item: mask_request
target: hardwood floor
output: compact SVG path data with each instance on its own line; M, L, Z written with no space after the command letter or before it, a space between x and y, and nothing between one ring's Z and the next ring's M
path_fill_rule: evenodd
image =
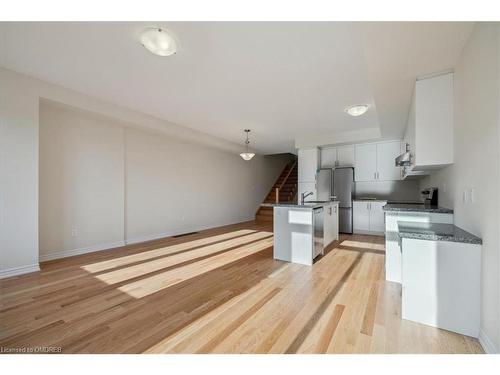
M382 237L364 236L344 236L336 243L311 267L276 261L272 259L272 228L266 223L249 222L206 231L180 238L169 238L43 263L41 272L0 280L0 347L11 348L44 346L61 347L63 353L391 353L483 353L476 339L400 319L401 285L384 281L384 242Z

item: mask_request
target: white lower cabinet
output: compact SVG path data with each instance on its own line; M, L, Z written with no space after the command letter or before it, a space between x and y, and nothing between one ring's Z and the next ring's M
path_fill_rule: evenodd
M402 259L398 231L398 221L403 222L439 223L448 224L453 224L453 214L443 213L411 212L404 212L390 211L385 213L385 252L385 268L386 280L389 281L400 283L402 282Z
M366 234L383 235L385 230L385 223L383 207L388 201L380 201L353 201L353 232L359 234Z
M443 241L435 241L403 238L402 243L402 318L424 324L444 329L473 337L478 337L480 328L480 319L481 291L480 284L481 262L481 245Z
M339 234L338 203L334 203L329 205L325 205L324 220L324 247L328 246L332 241L338 240Z
M385 231L385 214L383 210L383 206L388 202L384 201L375 201L369 203L370 207L369 212L369 229L371 232L375 232L383 234Z

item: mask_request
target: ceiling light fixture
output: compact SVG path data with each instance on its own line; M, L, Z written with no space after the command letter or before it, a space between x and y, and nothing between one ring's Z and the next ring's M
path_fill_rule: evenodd
M240 156L246 161L248 161L252 159L255 155L255 153L253 153L249 152L249 142L250 144L249 137L250 129L245 129L246 137L245 146L246 144L246 152L240 153Z
M357 105L353 105L346 108L345 111L347 113L350 115L355 117L363 115L368 109L369 107L369 105L365 104L361 104Z
M148 50L152 53L159 56L169 56L176 53L178 48L177 42L173 36L166 31L160 28L148 28L141 33L140 40L142 45Z

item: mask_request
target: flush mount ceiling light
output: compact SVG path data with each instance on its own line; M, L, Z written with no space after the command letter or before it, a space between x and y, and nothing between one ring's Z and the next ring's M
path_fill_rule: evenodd
M148 50L152 53L159 56L169 56L176 53L178 47L177 42L173 36L166 31L160 28L148 28L141 33L140 40L142 45Z
M249 142L250 144L249 137L250 130L245 128L246 137L245 143L246 147L246 152L240 153L240 156L246 161L248 161L252 159L255 155L255 153L253 153L249 152Z
M345 111L347 113L350 115L355 117L363 115L368 109L369 106L366 104L360 104L358 105L353 105L346 108Z

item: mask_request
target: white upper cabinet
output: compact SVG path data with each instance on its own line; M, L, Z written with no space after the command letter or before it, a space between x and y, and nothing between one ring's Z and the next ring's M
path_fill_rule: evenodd
M413 96L405 133L404 141L410 145L410 151L412 158L412 169L417 170L436 169L453 163L453 73L449 73L430 78L418 80L415 85Z
M377 180L385 181L396 180L401 180L401 167L397 167L395 164L395 158L401 154L401 142L399 141L392 142L382 143L377 144Z
M298 182L316 182L316 175L319 163L319 151L316 147L311 149L298 149Z
M372 181L376 180L377 172L377 144L362 144L355 146L355 181Z
M322 148L321 151L321 168L333 168L338 165L337 164L337 148L333 147L328 147L330 148Z
M401 154L401 141L392 141L379 143L356 145L355 148L355 181L386 181L401 180L401 167L397 167L395 164L395 158Z
M321 162L320 164L321 168L333 168L339 166L354 166L355 154L354 149L354 145L346 145L348 146L330 147L322 148L320 155Z
M354 166L355 164L355 156L354 145L350 145L346 146L343 146L337 147L337 166Z

